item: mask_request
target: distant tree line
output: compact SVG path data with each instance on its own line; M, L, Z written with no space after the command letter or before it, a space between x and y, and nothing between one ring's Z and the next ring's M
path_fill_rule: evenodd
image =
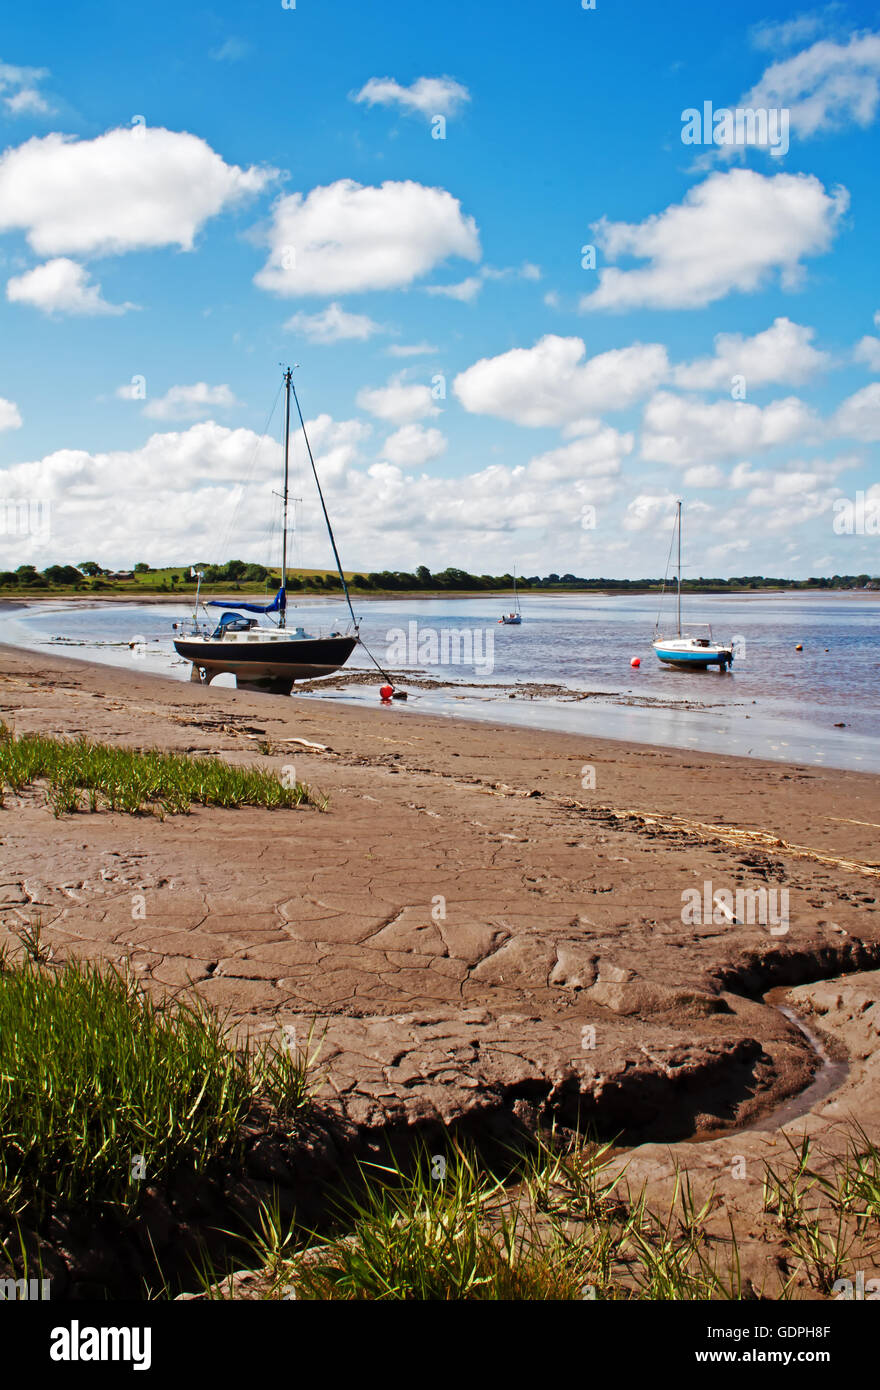
M154 571L144 562L137 562L131 571L115 572L90 561L77 566L53 564L39 572L34 565L21 565L14 571L0 571L0 590L67 588L90 590L110 587L118 582L136 577L148 584L152 575L158 588L195 587L192 570L201 572L205 586L226 585L235 588L245 585L270 587L280 581L279 571L239 560L231 560L222 565L195 564L181 567L179 572ZM511 590L513 575L476 575L452 566L434 574L423 564L413 572L393 571L355 573L348 582L353 591L370 593ZM827 590L880 588L880 578L865 573L795 580L757 575L727 578L683 578L682 589L691 592L775 589ZM619 579L551 573L546 576L517 577L517 585L524 591L640 591L660 589L662 582L659 578ZM294 592L340 592L342 586L338 574L288 575L287 588Z

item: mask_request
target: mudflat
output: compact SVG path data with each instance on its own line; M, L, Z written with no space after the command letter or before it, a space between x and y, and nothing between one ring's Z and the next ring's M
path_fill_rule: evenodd
M876 967L880 958L876 834L880 818L880 781L864 774L795 767L419 715L395 705L366 709L188 685L140 673L1 648L0 715L19 732L38 731L217 756L294 775L328 796L327 810L207 809L163 819L104 812L54 817L39 787L6 799L0 818L2 940L15 947L22 923L39 920L55 955L129 961L147 988L158 995L193 989L237 1024L265 1035L319 1024L324 1101L361 1130L417 1125L429 1118L497 1129L553 1119L665 1142L722 1133L758 1121L808 1085L819 1059L799 1027L761 996L776 985L802 985Z

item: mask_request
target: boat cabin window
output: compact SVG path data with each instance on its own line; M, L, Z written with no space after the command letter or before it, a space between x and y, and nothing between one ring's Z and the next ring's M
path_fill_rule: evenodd
M227 631L240 632L248 631L258 625L256 619L252 619L224 614L221 618L217 628L210 636L214 639L222 638Z

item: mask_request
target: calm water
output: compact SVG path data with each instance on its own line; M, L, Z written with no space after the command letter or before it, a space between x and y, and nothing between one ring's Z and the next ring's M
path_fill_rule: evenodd
M755 598L700 596L687 600L686 622L711 622L716 638L740 637L744 650L729 673L668 670L658 663L651 648L657 598L607 597L524 598L522 627L501 627L496 620L509 601L505 598L357 601L362 636L381 664L416 671L443 684L440 690L411 689L408 705L393 705L400 718L415 709L660 744L880 772L880 601L859 595L789 595ZM189 665L178 660L171 645L171 622L188 616L186 605L81 607L68 604L54 608L41 604L0 618L0 641L170 674L189 679ZM345 620L338 601L303 601L288 617L291 625L326 629ZM466 663L449 664L441 642L453 629L464 633ZM376 704L379 673L375 684L329 694L330 699ZM564 686L569 695L520 693L511 701L509 692L523 682ZM359 648L347 669L371 669L367 655ZM145 654L134 657L127 643L138 637L146 640ZM638 671L629 666L633 656L642 658ZM588 690L589 700L570 698Z

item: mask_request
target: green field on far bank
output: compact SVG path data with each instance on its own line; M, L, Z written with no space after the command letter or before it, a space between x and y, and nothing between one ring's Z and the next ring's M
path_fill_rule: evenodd
M198 584L192 570L202 571L202 594L236 594L272 597L280 584L280 570L234 559L220 566L198 564L152 568L141 561L128 571L111 571L89 561L77 566L55 564L38 571L34 565L21 565L14 571L0 571L0 597L60 597L123 596L136 600L148 596L194 596ZM474 574L453 566L434 574L424 564L414 571L344 571L346 583L353 595L382 597L477 596L484 593L510 594L514 586L513 574ZM880 578L865 573L798 580L767 576L705 577L682 579L682 591L689 593L738 593L771 590L815 591L832 590L880 590ZM652 593L663 589L661 578L620 579L553 574L517 577L516 586L523 595L586 593ZM342 584L338 573L300 568L288 570L287 591L314 595L342 595Z

